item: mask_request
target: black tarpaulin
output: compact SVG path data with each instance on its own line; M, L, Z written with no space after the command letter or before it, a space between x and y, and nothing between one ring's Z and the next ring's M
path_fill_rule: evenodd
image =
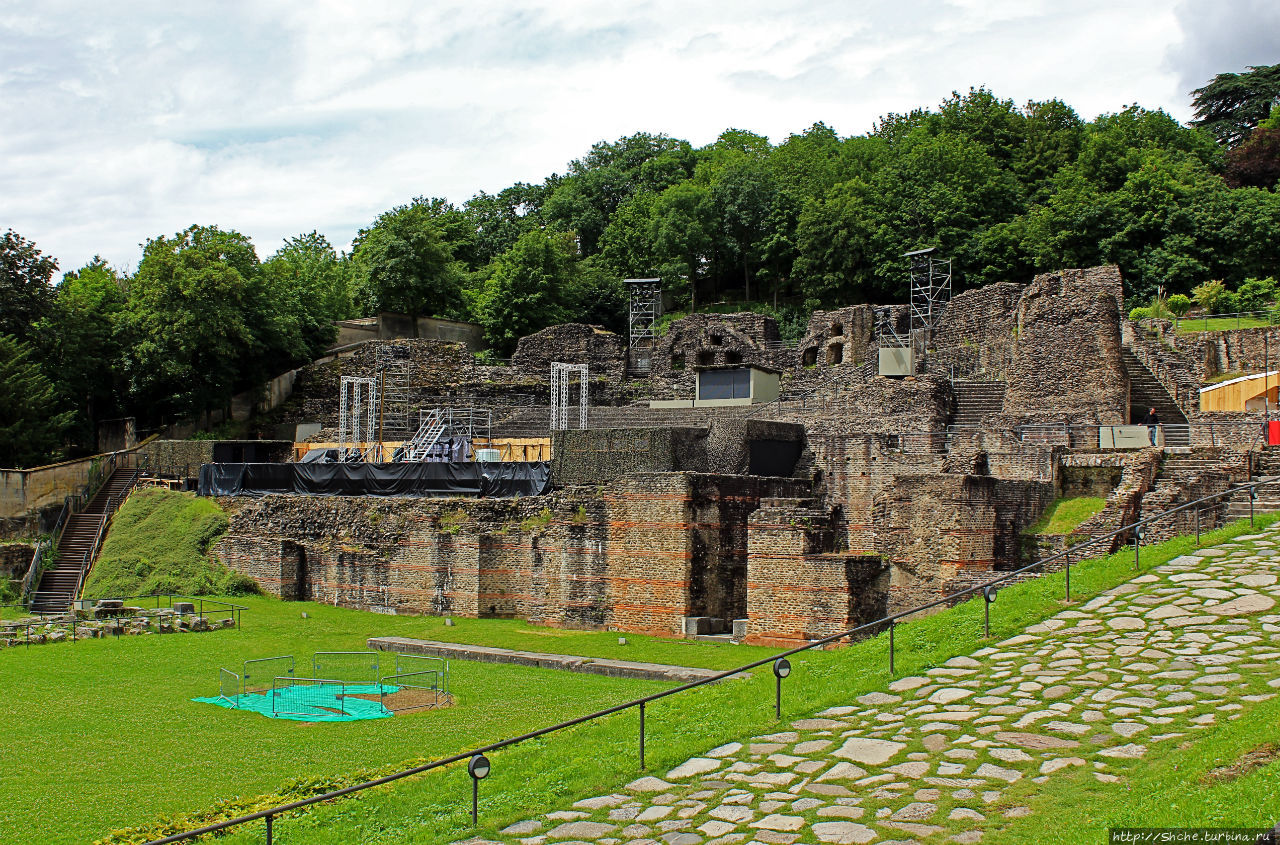
M199 494L205 496L264 495L270 493L293 493L324 496L391 496L414 497L452 496L485 496L498 498L539 495L549 491L550 462L475 463L471 462L403 462L396 463L205 464L199 470Z

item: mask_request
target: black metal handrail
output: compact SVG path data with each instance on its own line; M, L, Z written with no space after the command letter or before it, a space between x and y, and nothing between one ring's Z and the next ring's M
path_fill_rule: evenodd
M894 673L894 630L900 619L951 604L980 593L985 598L986 620L985 629L988 637L990 608L998 585L1055 561L1066 560L1065 596L1070 602L1070 578L1071 556L1096 543L1135 535L1135 571L1139 564L1139 548L1147 526L1196 507L1198 544L1200 539L1199 514L1203 504L1248 491L1250 505L1250 524L1254 521L1253 502L1259 487L1280 483L1280 479L1240 485L1187 503L1087 540L1049 557L922 605L890 615L741 666L566 721L364 782L148 842L146 845L166 845L184 841L258 820L266 820L267 845L272 845L273 817L409 777L634 708L639 710L639 765L644 770L645 708L647 704L769 664L776 666L785 658L860 634L869 636L889 631L889 671ZM775 672L777 680L780 697L781 673Z

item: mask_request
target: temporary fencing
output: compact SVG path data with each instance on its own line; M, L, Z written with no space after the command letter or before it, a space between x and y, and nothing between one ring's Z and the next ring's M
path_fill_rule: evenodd
M274 679L281 676L293 676L295 672L295 665L293 656L287 655L276 657L255 659L244 662L242 672L242 692L265 691L273 689Z
M241 693L242 685L241 676L224 668L219 668L219 699L224 700L232 707L238 706L238 700Z
M346 684L340 680L313 678L300 678L289 675L274 678L271 696L272 711L274 715L292 715L299 716L333 714L348 716L344 701Z
M314 654L312 662L312 677L339 680L351 683L366 684L376 684L380 676L379 653L374 651L363 652L318 652Z

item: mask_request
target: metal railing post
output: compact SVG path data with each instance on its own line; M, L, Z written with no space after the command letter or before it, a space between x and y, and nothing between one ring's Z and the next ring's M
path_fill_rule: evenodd
M896 621L891 621L889 629L889 669L891 676L895 674L894 657L895 646L894 635L896 625Z
M1066 563L1065 568L1065 600L1068 604L1070 601L1070 571L1071 563L1069 546L1065 554Z
M1196 546L1198 549L1201 544L1201 528L1200 509L1198 506L1195 510L1195 524Z
M265 818L266 824L266 841L267 845L272 845L273 839L273 816L268 814Z
M639 706L639 767L641 771L645 771L645 703L641 702Z

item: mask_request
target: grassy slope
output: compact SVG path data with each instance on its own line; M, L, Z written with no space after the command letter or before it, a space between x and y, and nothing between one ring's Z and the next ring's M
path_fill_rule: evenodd
M1177 333L1182 335L1205 331L1219 331L1263 327L1275 324L1267 320L1253 317L1229 318L1211 318L1207 320L1200 318L1188 317L1179 321Z
M562 808L576 798L606 793L636 777L637 716L632 711L493 754L494 772L482 787L480 836L541 812ZM359 798L312 809L300 817L276 823L277 843L338 843L447 842L470 835L469 782L463 768L455 766ZM649 707L646 723L649 771L660 775L672 766L719 743L779 729L772 717L773 678L759 670L751 680L704 688ZM887 638L882 636L836 651L793 656L795 669L784 690L784 722L844 702L864 692L882 688L891 678L887 665ZM970 602L898 628L896 658L897 676L923 671L982 646L982 602ZM1062 572L1004 589L992 613L992 641L1004 639L1064 608ZM1134 576L1132 549L1072 567L1072 597L1081 602ZM1142 570L1195 550L1192 538L1178 538L1142 551ZM1082 819L1079 841L1097 842L1106 835L1084 808L1053 805L1052 814L1072 812ZM1253 530L1246 520L1204 536L1206 545ZM250 826L223 840L236 845L261 842L262 826ZM1193 804L1181 818L1191 820L1212 818ZM1230 789L1248 791L1260 776L1257 772ZM1150 785L1153 790L1176 787L1177 776ZM1006 841L1034 841L1036 836L1026 833ZM1221 742L1222 732L1213 729L1204 734ZM1155 778L1156 761L1142 761ZM1154 793L1148 802L1161 807L1163 799ZM1259 527L1277 519L1269 515L1258 520Z
M117 513L100 555L87 580L83 593L89 597L136 595L164 592L198 595L256 592L251 580L232 572L207 558L208 547L226 530L228 519L214 501L190 494L152 488L139 490L132 494Z
M0 711L0 730L17 753L0 771L0 842L46 842L87 842L113 828L141 824L157 816L205 809L216 801L272 793L292 777L335 778L374 767L437 756L548 724L663 688L663 684L518 667L453 661L452 684L461 705L449 710L367 722L306 725L266 719L189 701L192 697L216 695L218 667L237 669L244 659L294 653L301 665L314 651L360 649L369 635L438 636L440 619L384 616L308 603L286 603L260 596L233 600L248 606L242 630L166 637L153 636L33 647L0 651L8 705ZM555 650L591 656L615 656L621 649L634 658L716 666L734 665L767 653L631 637L629 647L617 647L617 635L581 632L554 637ZM539 637L516 622L460 619L455 639L523 644Z
M1105 505L1105 499L1098 497L1079 497L1066 499L1056 499L1029 530L1030 534L1056 535L1067 534L1074 530L1082 523L1102 510Z

